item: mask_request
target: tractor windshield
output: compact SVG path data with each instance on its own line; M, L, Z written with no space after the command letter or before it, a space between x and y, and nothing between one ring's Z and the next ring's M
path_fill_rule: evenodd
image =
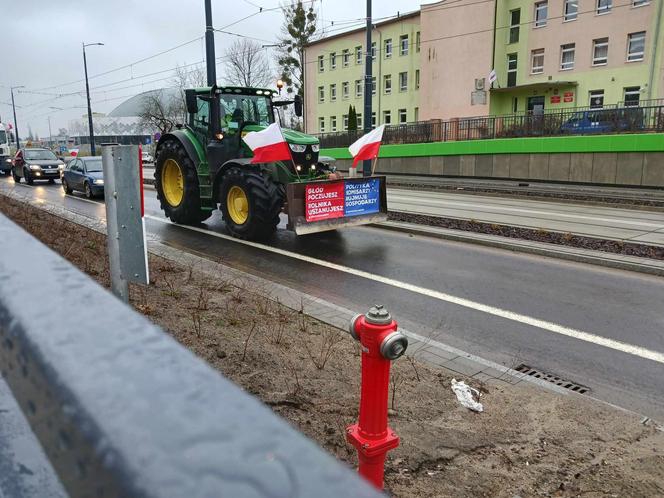
M220 99L221 105L222 128L237 129L244 125L255 125L268 126L274 122L274 115L272 109L271 101L269 97L254 95L244 95L222 94Z

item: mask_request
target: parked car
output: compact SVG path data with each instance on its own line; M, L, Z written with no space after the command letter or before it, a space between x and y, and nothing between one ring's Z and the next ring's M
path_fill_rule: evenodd
M142 153L142 163L145 164L150 164L154 163L154 158L148 152L144 151Z
M87 198L91 198L104 195L104 183L101 157L89 156L91 157L77 157L70 161L63 171L61 180L63 189L67 194L71 194L74 190L83 192Z
M561 127L561 132L567 134L583 134L606 133L625 131L641 131L644 127L644 122L642 110L638 108L625 108L621 109L601 109L581 111L576 113L567 121Z
M50 183L54 183L55 179L59 178L62 170L64 169L64 163L56 157L51 150L43 148L21 148L17 152L14 158L12 169L12 175L16 183L20 182L22 178L30 185L34 184L34 180L48 180Z

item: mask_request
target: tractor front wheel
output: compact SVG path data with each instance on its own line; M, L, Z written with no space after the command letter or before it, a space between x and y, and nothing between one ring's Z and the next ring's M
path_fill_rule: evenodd
M268 176L264 176L261 172L232 167L225 174L221 183L219 195L220 206L227 229L235 237L248 240L264 240L268 238L274 233L279 222L279 214L283 205L284 197L283 189Z
M210 217L213 212L201 210L201 205L197 172L193 162L182 145L178 141L170 140L161 145L157 153L155 172L155 185L162 210L174 223L194 225L199 223Z

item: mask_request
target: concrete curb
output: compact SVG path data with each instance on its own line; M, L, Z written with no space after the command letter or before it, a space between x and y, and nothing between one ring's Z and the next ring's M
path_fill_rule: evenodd
M465 243L470 243L519 252L612 268L660 276L664 276L664 261L577 248L510 238L493 235L482 234L401 222L388 221L370 226L416 235L425 236Z

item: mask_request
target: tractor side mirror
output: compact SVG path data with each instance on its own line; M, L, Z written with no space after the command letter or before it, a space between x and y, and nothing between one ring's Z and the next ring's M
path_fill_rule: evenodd
M186 89L185 92L185 97L187 112L190 114L196 114L198 111L198 105L195 91L192 89Z
M298 117L302 117L303 113L303 106L302 99L300 95L295 95L294 100L294 107L295 115Z

